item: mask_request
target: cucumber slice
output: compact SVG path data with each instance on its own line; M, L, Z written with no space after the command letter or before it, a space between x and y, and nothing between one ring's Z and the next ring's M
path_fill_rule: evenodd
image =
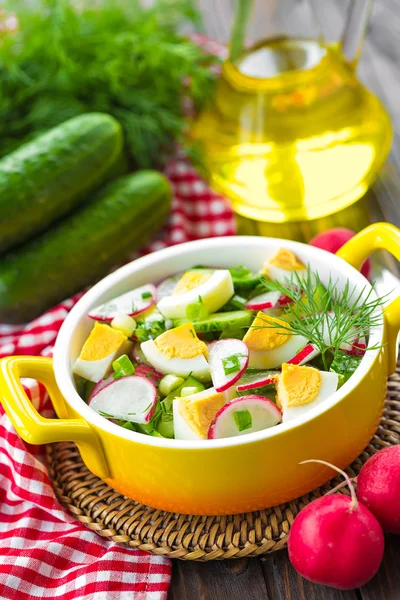
M262 275L261 273L252 273L248 268L240 266L236 266L229 269L235 289L238 288L247 290L252 289L259 284L261 279Z
M238 330L251 325L253 318L253 314L251 311L233 311L221 313L214 313L207 318L193 323L193 326L196 332L205 333L215 331L222 331L227 329ZM177 327L188 322L188 319L179 319L174 321L174 326Z

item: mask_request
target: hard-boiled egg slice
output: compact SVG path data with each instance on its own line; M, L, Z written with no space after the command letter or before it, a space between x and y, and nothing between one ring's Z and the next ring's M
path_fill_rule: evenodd
M293 273L297 273L300 277L307 274L307 268L295 254L289 250L281 248L274 255L265 262L262 271L265 276L272 280L276 280L285 285L285 281L290 278Z
M201 392L188 396L175 399L173 403L174 435L176 439L187 439L192 440L203 439L207 439L210 425L216 415L223 405L234 397L236 392L233 388L221 393L216 392L215 388L210 388Z
M231 275L228 270L216 270L211 272L203 271L189 271L184 274L178 282L173 294L162 298L158 303L158 307L160 311L168 319L186 318L186 309L189 304L201 301L211 314L220 308L234 295L234 289Z
M255 369L273 369L290 360L307 344L308 340L302 336L298 335L291 335L288 323L278 318L260 311L258 313L243 339L249 350L249 367Z
M210 381L210 375L209 366L205 356L207 356L207 345L198 338L192 323L188 323L169 330L160 335L154 340L149 340L141 344L141 348L148 362L159 371L165 374L172 373L186 378L191 372L196 379Z
M122 354L128 352L131 345L124 334L120 331L105 324L101 324L96 321L93 328L82 349L82 350L73 367L73 373L93 382L99 382L111 370L112 362Z
M277 404L283 413L283 422L297 417L302 415L328 398L336 391L338 384L338 376L336 373L320 371L312 367L286 364L283 364L281 373L278 378L277 389Z

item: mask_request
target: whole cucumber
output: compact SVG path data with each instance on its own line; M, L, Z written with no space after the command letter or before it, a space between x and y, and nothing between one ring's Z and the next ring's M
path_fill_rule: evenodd
M168 180L156 171L142 171L116 179L99 192L93 200L40 236L7 255L0 262L0 322L19 323L31 320L47 309L110 272L110 268L127 258L130 254L146 242L165 223L171 204L171 190Z
M92 191L96 189L108 179L108 172L114 168L122 153L123 139L121 126L112 116L100 113L87 113L67 121L36 138L0 160L0 253L21 244L33 235L43 231L53 222L69 213L73 209Z

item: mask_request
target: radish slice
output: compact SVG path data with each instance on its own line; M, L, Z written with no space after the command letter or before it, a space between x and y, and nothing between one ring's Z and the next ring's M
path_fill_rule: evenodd
M88 403L89 405L91 401L96 394L102 389L108 385L113 381L114 381L113 375L111 375L104 379L100 380L95 386L92 391L88 399Z
M208 439L215 439L239 436L269 428L278 424L282 418L282 414L278 407L270 400L266 397L255 395L249 395L234 399L224 405L219 411L210 426L208 434Z
M282 294L278 291L271 291L259 295L247 301L245 305L246 308L252 310L260 310L268 308L274 308L278 306L279 300Z
M294 357L286 362L289 364L302 365L308 362L320 354L320 352L318 348L309 342L305 347L298 352Z
M239 383L236 388L238 392L246 391L248 390L255 389L269 385L275 384L279 373L275 371L265 371L265 372L246 374L240 379Z
M180 273L165 279L160 283L158 284L157 289L157 300L159 301L164 297L173 295L174 290L178 282L182 276L183 272Z
M235 384L240 378L248 366L249 356L249 352L245 343L240 340L226 338L228 339L219 340L208 345L209 359L209 366L213 384L217 392L223 392Z
M151 419L157 400L157 391L155 385L151 380L141 376L132 375L114 380L104 387L93 396L90 402L90 407L99 414L107 418L111 418L130 421L143 424L148 423Z
M339 348L348 354L354 356L362 356L365 354L367 346L365 337L361 337L356 339L350 344L346 343L341 345Z
M133 343L132 354L133 361L139 364L150 366L151 366L140 347L142 345L138 342Z
M146 365L142 364L135 367L135 375L140 377L144 377L150 379L156 386L160 380L165 376L151 366Z
M147 284L122 295L91 310L87 315L92 319L100 321L111 322L115 316L119 313L125 314L129 316L135 316L151 308L156 303L156 287L152 284Z
M266 309L277 308L285 305L291 302L290 298L284 294L282 294L278 291L271 291L259 295L249 300L245 305L247 309L254 310L261 310Z

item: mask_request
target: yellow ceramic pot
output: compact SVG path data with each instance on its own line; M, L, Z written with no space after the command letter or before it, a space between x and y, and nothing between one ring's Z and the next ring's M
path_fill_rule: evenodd
M260 509L290 500L327 481L333 472L319 464L298 465L300 461L312 458L328 461L340 467L348 465L366 446L377 428L383 408L386 378L395 368L396 343L400 322L400 297L382 312L382 325L372 331L370 344L382 347L367 352L355 374L331 398L302 417L266 430L235 438L203 441L180 441L144 436L117 426L92 411L77 394L70 370L92 325L87 313L89 309L135 287L197 264L210 264L220 268L242 263L255 271L279 247L283 246L293 250L302 260L318 271L322 280L326 282L330 276L337 278L339 288L348 278L357 289L368 293L370 285L357 270L365 258L378 248L386 248L400 260L400 231L389 224L377 224L369 227L346 244L336 256L306 245L290 241L256 237L232 237L196 241L166 249L141 258L119 269L94 286L74 307L63 324L56 343L53 360L36 357L12 357L1 360L0 382L1 402L21 437L29 443L40 444L69 440L75 441L88 468L117 490L145 504L174 512L200 514L227 514ZM38 414L24 393L20 381L20 377L31 377L45 383L59 419L45 419Z

